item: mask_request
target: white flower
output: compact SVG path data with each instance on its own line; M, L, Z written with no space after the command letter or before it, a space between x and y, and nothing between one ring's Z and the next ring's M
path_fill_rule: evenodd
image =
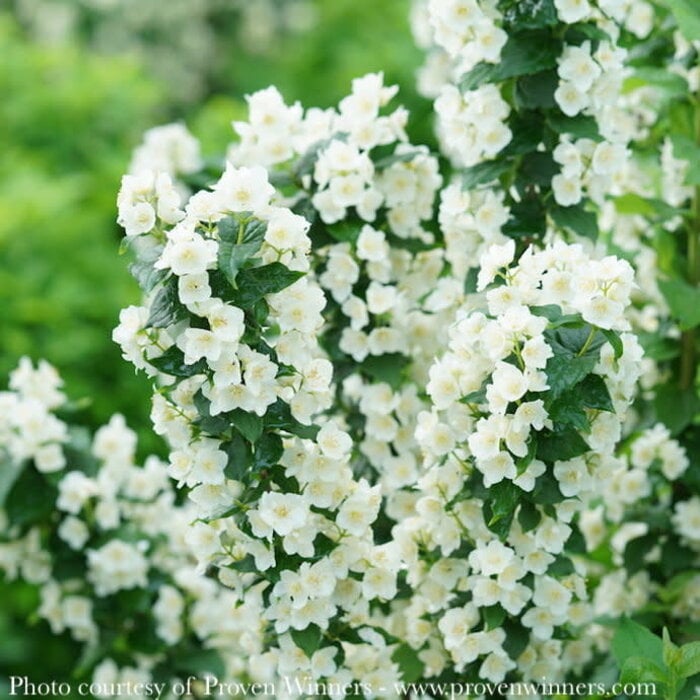
M279 535L284 536L289 535L293 530L301 528L306 524L310 515L308 502L303 496L290 493L267 492L262 495L258 506L257 513L260 519Z
M521 398L528 390L528 380L524 374L515 366L505 362L497 362L492 375L492 384L495 389L506 401L511 402L516 401Z
M323 454L331 459L342 460L347 458L352 448L353 443L351 438L346 432L339 429L335 423L330 422L323 425L318 433L316 441Z
M556 174L552 180L552 187L554 196L557 203L566 207L575 205L579 203L583 197L582 184L580 179L576 177L572 178L568 178L561 174Z

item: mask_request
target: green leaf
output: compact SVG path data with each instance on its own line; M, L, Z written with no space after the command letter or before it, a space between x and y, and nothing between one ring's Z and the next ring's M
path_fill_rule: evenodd
M700 673L700 642L696 641L683 645L680 649L680 660L675 670L683 678L688 678Z
M604 340L604 336L598 334L589 342L589 336L592 326L586 325L580 328L568 327L550 328L545 331L545 337L554 354L547 362L545 370L550 388L551 395L555 398L568 389L576 385L591 373L598 361L600 348ZM580 355L585 346L587 351Z
M386 382L395 390L399 389L404 379L404 371L410 362L409 358L399 353L392 353L383 355L370 356L363 361L360 366L360 370L378 382Z
M533 151L535 152L525 153L522 157L518 174L518 184L523 180L525 188L534 184L544 187L549 187L554 176L560 172L560 166L554 160L551 153L547 151Z
M484 608L481 610L484 620L486 630L492 630L501 627L506 617L506 611L498 604L497 604Z
M280 399L274 404L270 406L264 418L264 423L266 427L278 430L282 430L305 439L315 439L319 431L319 427L315 425L304 425L292 416L290 406Z
M212 649L201 649L193 648L182 655L174 664L178 671L184 672L186 674L192 674L199 677L208 672L218 678L224 678L226 674L226 667L219 653Z
M683 280L677 278L666 280L658 280L658 285L669 306L673 318L677 320L682 330L687 330L700 325L700 288L689 284Z
M674 385L664 385L656 388L656 393L653 404L657 418L668 428L674 437L681 433L693 420L700 407L700 403L694 389L682 390Z
M537 458L550 464L556 461L566 461L584 454L590 449L584 440L574 427L566 427L561 429L556 429L553 431L546 430L538 435L537 444Z
M244 481L246 476L249 472L252 459L252 451L250 445L238 434L233 436L231 440L222 444L220 448L228 454L229 459L224 471L227 478L239 481Z
M5 511L11 525L29 525L38 523L51 517L55 510L55 502L58 495L57 489L52 485L32 466L23 470L15 480L8 492L5 501Z
M576 387L563 393L547 408L548 412L555 425L555 429L559 430L567 426L570 426L584 432L589 432L590 428L590 423L579 396L578 391L579 387Z
M620 684L654 683L667 684L669 679L663 669L657 663L647 658L638 656L634 656L626 659L622 667L620 677Z
M481 184L485 184L490 183L496 180L512 166L510 162L499 159L500 160L487 161L474 166L463 169L461 173L462 179L462 186L464 190L470 190Z
M247 309L251 307L266 295L280 292L291 285L306 274L303 272L290 270L280 262L274 262L263 266L240 270L237 279L238 288L233 297L233 301L242 308Z
M529 498L535 503L545 505L551 505L559 503L563 501L564 497L559 489L558 482L554 476L550 472L546 472L536 479L535 487Z
M392 654L391 658L399 667L399 672L404 683L412 683L421 679L425 670L424 664L418 656L418 653L407 644L399 644Z
M536 152L543 140L544 136L544 123L540 112L533 110L526 110L514 114L511 118L509 125L513 135L512 139L506 147L500 152L500 157L506 157L527 154Z
M347 242L353 244L355 244L359 236L362 226L362 222L353 222L344 221L331 225L327 225L326 229L329 235L335 240L339 242Z
M216 416L211 416L210 410L211 402L204 396L200 390L194 395L193 400L195 407L200 415L193 423L203 432L213 436L219 436L230 427L230 421L226 414L220 414Z
M180 302L178 294L178 278L173 274L163 285L157 294L151 305L150 312L146 327L159 328L165 328L187 318L189 314L185 306Z
M561 228L568 229L579 235L590 239L594 241L597 240L599 232L597 216L594 212L588 211L584 208L584 203L577 205L568 207L558 206L554 206L549 210L549 214L557 225Z
M234 217L228 217L219 222L218 227L220 238L218 253L218 265L228 281L233 287L237 288L237 278L242 266L253 258L260 249L267 228L266 224L256 219L248 221L244 218L240 220ZM240 217L246 217L245 213Z
M534 504L528 501L523 501L520 505L518 513L518 521L524 532L528 532L537 527L541 520L541 513Z
M614 411L613 402L606 384L603 378L596 374L590 374L575 388L579 396L579 401L587 408L610 412Z
M503 233L512 238L541 238L546 233L546 212L540 195L533 192L526 196L521 201L511 205L511 218L503 227Z
M677 97L684 98L687 96L689 88L687 80L682 76L662 68L657 68L649 66L644 66L635 68L633 75L626 79L624 84L625 92L634 90L651 85L664 93L667 98L672 98Z
M623 215L641 215L653 221L660 220L666 220L674 217L683 214L683 210L671 206L662 200L652 198L648 198L632 193L628 193L614 198L614 204L617 211Z
M263 418L253 413L250 413L241 409L235 409L228 414L234 427L240 432L242 436L252 444L256 442L261 435L263 430Z
M549 115L548 122L549 126L558 134L569 134L577 138L589 138L597 141L601 140L596 119L589 116L581 115L570 117L554 112Z
M569 26L565 36L567 43L581 43L587 39L598 42L603 41L611 41L610 35L593 23L576 23Z
M690 41L700 41L700 7L695 0L665 0L666 4L671 10L674 15L681 33Z
M254 463L254 468L258 470L272 466L278 463L284 451L283 444L281 437L275 433L265 432L260 437L255 446Z
M653 661L660 667L663 662L662 640L642 625L628 618L623 618L619 624L612 642L612 652L620 668L631 657L642 657Z
M5 452L0 452L0 510L4 507L6 498L15 482L19 477L27 463L23 460L13 460Z
M650 533L642 537L636 538L628 542L625 548L624 555L624 561L625 567L631 576L646 567L645 557L658 542L658 533Z
M167 277L168 271L155 268L152 260L137 260L129 265L129 272L136 280L142 290L146 293L150 292Z
M206 372L207 367L206 360L202 359L192 364L186 364L184 360L184 353L176 346L172 346L159 357L147 360L154 367L162 373L177 377L185 378Z
M501 540L505 540L508 535L522 491L511 480L504 480L488 488L488 495L484 509L484 516L486 524L491 531L498 535Z
M600 329L600 331L612 347L614 352L614 356L616 360L620 359L624 351L624 348L622 340L620 336L616 331L609 329Z
M291 635L293 640L297 647L303 651L310 659L320 646L322 639L322 631L318 626L312 623L303 630L299 630L291 629Z
M548 31L525 31L510 35L501 52L501 59L497 64L479 63L461 79L460 84L462 91L472 90L485 83L497 83L508 79L525 75L531 75L556 67L558 58L561 53L561 41L554 39Z
M681 133L673 133L671 138L673 143L675 157L688 162L688 170L683 184L692 185L696 185L700 184L700 148L693 135L692 137Z

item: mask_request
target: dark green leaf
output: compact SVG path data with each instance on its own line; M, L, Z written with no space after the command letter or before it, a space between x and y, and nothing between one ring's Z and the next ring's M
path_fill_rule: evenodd
M281 437L275 433L265 432L260 437L255 446L254 463L254 468L257 470L272 466L278 463L284 451Z
M535 483L535 487L531 495L531 500L535 503L545 505L551 505L559 503L563 501L564 497L559 489L558 482L554 476L550 472L546 472L538 477Z
M159 357L147 360L154 367L162 373L177 377L187 378L205 372L207 368L206 360L202 359L192 364L186 364L184 360L184 354L177 346L172 346Z
M504 480L488 488L488 496L484 508L484 516L486 524L491 531L498 535L501 540L505 540L508 535L522 491L511 480Z
M159 328L165 328L178 322L188 317L188 312L185 306L180 302L178 294L178 278L173 275L165 282L157 294L151 305L150 312L146 327Z
M395 390L401 387L404 376L404 370L410 362L410 359L399 353L392 353L383 355L370 356L363 361L360 366L360 370L378 382L385 382L391 386Z
M590 430L590 423L579 396L578 392L580 385L562 393L547 409L550 417L554 423L557 430L570 426L580 431L587 432Z
M255 443L262 434L263 426L263 418L253 413L247 412L241 409L236 409L228 414L234 427L240 432L243 437L251 443Z
M472 90L487 82L494 83L501 82L510 78L533 74L556 67L557 59L561 53L561 42L553 38L548 31L525 31L510 35L502 50L500 61L496 64L480 63L465 75L460 82L460 88L464 91Z
M282 430L305 439L315 439L319 431L319 427L315 425L304 425L292 416L290 406L278 398L277 402L269 407L264 419L265 427Z
M355 244L362 228L362 222L353 222L343 221L338 223L326 226L326 229L328 233L334 240L342 243L345 242Z
M568 427L563 429L552 431L546 430L538 435L537 446L537 458L550 464L556 461L566 461L584 454L590 449L579 433L575 429Z
M227 478L239 481L243 481L249 471L252 459L252 451L250 445L239 435L234 435L230 441L222 444L220 448L228 454L229 459L224 471Z
M576 388L580 403L587 408L610 412L614 411L613 402L604 379L600 376L595 374L589 374Z
M540 196L533 191L526 196L521 201L511 205L511 218L503 227L503 233L512 238L540 238L546 233L546 212Z
M4 452L0 451L0 509L4 507L5 501L12 487L26 465L25 460L13 460Z
M305 273L291 270L281 263L275 262L262 266L240 270L237 279L238 289L233 295L233 299L238 306L247 309L251 307L266 295L280 292L285 289L305 275Z
M552 179L560 170L560 166L554 161L551 153L546 151L527 152L522 158L519 175L525 182L538 185L542 187L547 187L551 184Z
M228 281L236 289L238 285L238 276L243 265L254 257L261 247L266 230L266 224L256 219L248 221L229 217L218 223L220 242L218 252L218 265Z
M499 160L489 161L470 167L466 168L461 171L462 179L462 186L464 190L470 190L481 184L487 184L496 180L511 167L511 163L500 159Z
M624 555L624 561L625 567L630 575L634 574L646 567L645 557L654 547L658 542L658 534L654 533L650 533L642 537L636 538L628 542L625 548Z
M534 504L528 501L523 501L520 505L518 513L518 521L524 532L528 532L534 529L541 522L541 513Z
M612 347L614 352L614 356L616 360L620 359L624 351L624 348L622 340L620 336L616 331L608 329L600 329L600 331Z
M10 525L29 525L36 524L45 519L50 518L55 509L55 502L58 495L57 489L53 486L33 467L26 467L17 477L8 492L5 501L5 511Z
M510 142L503 150L499 156L504 157L534 153L542 142L544 134L544 124L541 113L537 111L528 110L526 111L514 113L509 124L513 136Z
M582 204L569 207L554 206L549 210L549 214L557 225L561 228L568 229L576 234L590 239L596 241L599 233L597 215L593 212L586 210Z
M554 95L559 83L559 78L556 70L552 69L519 78L516 84L516 99L524 108L531 109L549 109L556 106Z
M597 141L601 141L601 138L595 118L587 116L581 115L573 117L568 117L562 114L552 113L548 117L548 122L551 128L558 134L569 134L577 138L589 138Z
M297 647L303 651L310 659L320 646L322 639L322 631L316 624L311 624L303 630L299 630L291 629L291 635L293 640Z

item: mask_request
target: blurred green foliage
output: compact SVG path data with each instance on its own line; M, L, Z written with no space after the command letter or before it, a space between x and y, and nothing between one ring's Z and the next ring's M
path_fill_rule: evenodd
M46 358L61 370L72 398L90 397L92 404L86 411L89 422L96 426L118 410L138 426L147 427L148 409L146 386L121 359L109 336L122 306L138 301L138 295L122 261L116 259L120 235L115 222L115 195L131 149L139 140L141 131L159 118L158 106L162 98L155 87L142 77L137 67L123 60L95 58L77 49L41 47L27 43L8 17L0 17L0 90L5 97L0 102L0 150L0 212L0 374L6 376L22 354Z

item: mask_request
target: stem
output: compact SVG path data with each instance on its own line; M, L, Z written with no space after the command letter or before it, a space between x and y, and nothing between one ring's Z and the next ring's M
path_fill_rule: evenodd
M697 287L700 282L700 185L696 185L694 191L691 207L691 215L687 224L687 254L688 260L687 279L690 284ZM696 335L696 328L692 328L683 332L681 339L681 356L680 385L681 389L688 389L692 387L695 380L697 364ZM695 113L695 133L696 143L700 146L700 94L698 94L693 101Z

